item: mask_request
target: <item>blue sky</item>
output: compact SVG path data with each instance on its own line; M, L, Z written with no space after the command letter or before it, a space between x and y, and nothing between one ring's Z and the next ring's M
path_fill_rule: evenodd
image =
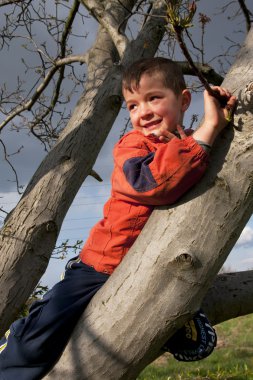
M64 221L58 240L57 245L68 238L71 245L77 240L85 241L89 233L90 228L101 218L103 206L110 193L110 177L112 169L112 149L119 137L126 120L126 113L122 112L117 119L111 132L98 158L94 168L104 180L100 183L89 177L81 187ZM7 128L0 134L11 154L21 147L25 146L18 155L11 156L10 159L19 174L20 183L25 186L43 158L45 153L40 143L27 135L24 131L11 134ZM227 2L216 0L212 2L200 1L198 12L207 12L209 16L212 8L212 13L216 13L213 24L208 27L210 32L207 41L210 59L214 54L218 55L225 51L226 41L223 28L226 28L227 36L231 39L243 39L243 33L239 32L235 36L234 31L243 29L243 22L236 23L232 20L230 24L223 14L217 16L218 10L217 6ZM253 220L251 219L245 228L240 238L231 253L225 265L230 270L244 270L253 268ZM0 149L0 206L9 212L20 198L15 189L13 174L3 158L3 151ZM8 84L14 86L15 78L18 73L18 59L22 54L20 49L16 46L9 50L1 60L0 67L0 84L8 79ZM42 279L43 283L51 286L58 281L63 270L66 260L60 260L52 259L46 273ZM200 120L203 112L202 95L194 95L192 105L185 118L185 126L189 125L192 114L198 114ZM94 23L89 27L90 33L86 40L87 46L91 44L95 37L95 28ZM75 44L74 54L80 54L85 46ZM73 108L77 98L72 98L71 107ZM0 212L0 225L4 218L4 214Z

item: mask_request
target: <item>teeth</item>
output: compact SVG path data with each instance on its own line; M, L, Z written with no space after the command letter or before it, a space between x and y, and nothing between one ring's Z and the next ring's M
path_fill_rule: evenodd
M161 121L159 120L157 121L155 121L146 125L145 127L148 128L156 127Z

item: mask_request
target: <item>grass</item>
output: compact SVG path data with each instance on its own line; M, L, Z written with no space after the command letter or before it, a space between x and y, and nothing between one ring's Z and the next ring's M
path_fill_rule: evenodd
M172 358L171 354L166 354L161 357L151 364L139 375L138 380L253 380L253 314L228 321L215 327L218 337L218 342L215 351L206 359L198 362L186 363L179 362Z

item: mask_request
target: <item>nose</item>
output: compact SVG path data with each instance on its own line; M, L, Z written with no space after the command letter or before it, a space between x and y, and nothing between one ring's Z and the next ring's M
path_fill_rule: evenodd
M150 107L147 103L142 103L139 108L139 117L143 119L150 119L148 118L152 117L153 113L151 108Z

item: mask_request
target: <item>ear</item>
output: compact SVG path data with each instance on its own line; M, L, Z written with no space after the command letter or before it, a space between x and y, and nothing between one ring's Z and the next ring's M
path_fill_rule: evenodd
M188 108L191 102L191 94L189 90L188 89L184 89L182 92L182 111L185 112Z

